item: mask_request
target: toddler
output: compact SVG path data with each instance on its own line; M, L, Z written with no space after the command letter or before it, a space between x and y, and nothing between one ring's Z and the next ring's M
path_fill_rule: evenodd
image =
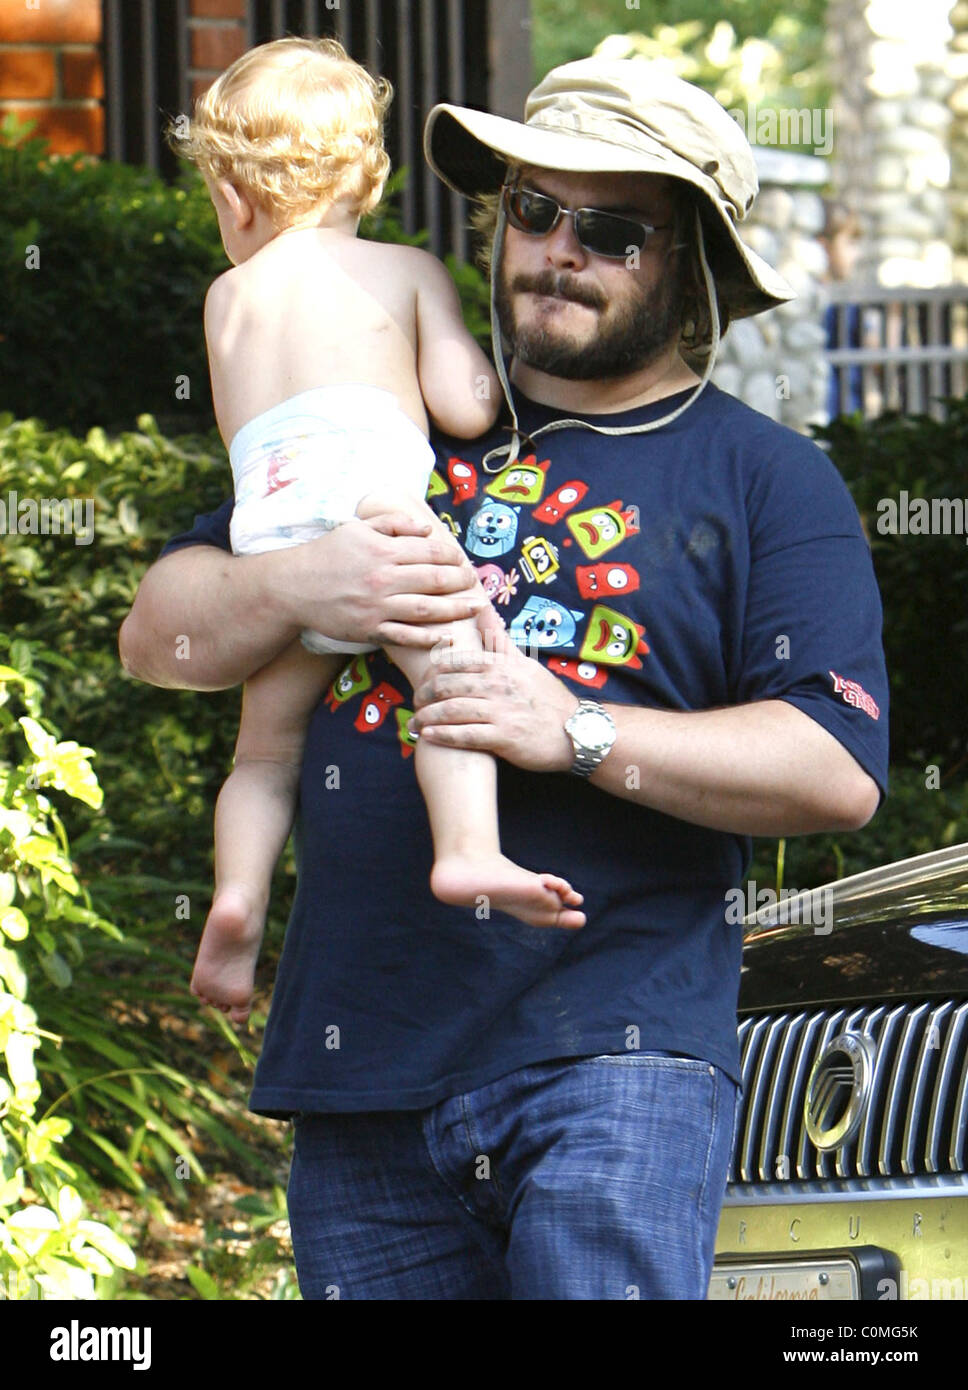
M448 533L423 501L435 457L428 441L428 413L445 433L474 439L495 421L500 390L494 370L463 324L456 292L443 265L421 249L359 240L358 221L378 203L389 168L381 131L391 89L350 59L336 41L287 38L253 49L232 65L198 101L192 121L177 146L201 167L232 268L212 283L205 302L205 329L217 422L228 447L236 492L230 535L234 553L252 553L299 544L347 521L404 509ZM342 653L370 650L308 632L246 683L233 770L219 793L215 821L215 894L191 977L192 992L239 1022L248 1017L273 868L291 831L306 725L322 693L344 664ZM581 927L580 897L563 878L524 870L499 852L495 762L490 755L418 742L414 758L434 841L433 891L443 902L473 906L483 894L492 906L535 926ZM428 673L432 657L424 650L386 648L413 687ZM452 623L448 639L460 648L481 648L476 621Z

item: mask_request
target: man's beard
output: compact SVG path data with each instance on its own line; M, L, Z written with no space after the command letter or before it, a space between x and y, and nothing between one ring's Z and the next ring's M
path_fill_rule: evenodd
M499 274L496 295L496 308L500 327L518 361L552 376L574 380L608 379L628 375L653 362L679 333L682 321L682 295L677 274L669 277L650 290L634 288L617 314L600 327L595 337L582 345L567 335L536 326L515 326L511 295L520 292L555 295L602 311L609 302L601 292L570 275L546 269L532 276L519 273L509 287L503 272Z

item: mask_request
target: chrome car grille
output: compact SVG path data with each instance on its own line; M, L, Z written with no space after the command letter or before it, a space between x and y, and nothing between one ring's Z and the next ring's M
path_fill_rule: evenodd
M739 1027L744 1093L738 1110L729 1183L962 1173L968 1170L968 1003L949 999L942 1002L902 1003L745 1017ZM820 1152L808 1137L803 1108L811 1070L828 1042L844 1031L869 1037L874 1046L871 1094L858 1131L843 1146L828 1152Z

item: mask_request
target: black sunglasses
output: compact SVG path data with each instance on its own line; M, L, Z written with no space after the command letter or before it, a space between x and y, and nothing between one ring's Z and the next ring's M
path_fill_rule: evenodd
M546 236L556 228L563 216L572 217L575 236L582 247L593 254L609 258L624 259L631 250L642 250L648 240L655 232L666 229L670 224L653 226L606 211L592 208L568 209L559 204L554 198L527 188L504 185L504 209L509 224L517 230L532 236Z

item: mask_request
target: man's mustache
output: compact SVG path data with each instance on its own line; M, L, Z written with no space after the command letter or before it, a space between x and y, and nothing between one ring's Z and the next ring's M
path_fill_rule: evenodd
M581 283L576 278L564 273L556 273L550 270L546 270L534 275L520 273L514 277L511 286L512 293L527 292L569 300L585 306L600 310L606 308L606 298L592 287Z

